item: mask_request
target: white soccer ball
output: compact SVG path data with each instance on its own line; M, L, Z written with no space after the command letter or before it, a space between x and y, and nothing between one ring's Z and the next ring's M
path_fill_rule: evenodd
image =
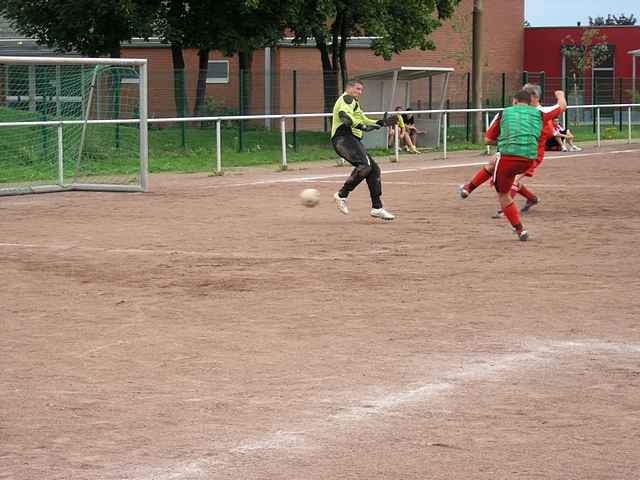
M309 207L315 207L319 203L320 197L320 192L315 189L306 189L301 192L300 197L304 206Z

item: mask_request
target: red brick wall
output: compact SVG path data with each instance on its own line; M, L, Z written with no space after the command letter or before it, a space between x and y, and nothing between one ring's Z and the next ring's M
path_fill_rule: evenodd
M164 47L123 48L122 58L144 58L148 59L149 83L149 111L156 117L173 117L176 113L173 88L173 68L171 51L168 46ZM237 110L239 106L239 66L237 56L225 57L219 52L211 52L209 60L229 60L229 83L207 84L206 95L221 100L226 107ZM249 81L251 93L247 107L249 113L263 113L264 99L264 51L260 50L255 52L253 56L252 67L255 73ZM184 49L184 54L187 97L188 101L187 111L190 115L194 109L198 71L198 62L197 49Z

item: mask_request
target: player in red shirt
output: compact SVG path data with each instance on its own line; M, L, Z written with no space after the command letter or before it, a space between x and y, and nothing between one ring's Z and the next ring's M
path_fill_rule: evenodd
M553 119L559 116L566 108L566 103L564 92L560 91L555 92L558 103L550 108L541 107L539 102L540 86L527 84L522 89L531 95L531 105L537 107L541 112L543 124L538 144L538 158L533 161L531 166L520 178L524 176L533 176L535 170L544 159L544 151L546 140L553 135ZM464 200L474 190L493 176L495 165L495 159L491 159L488 164L480 168L470 180L459 187L459 194ZM528 200L521 212L525 212L539 202L538 198L519 181L514 183L511 194L513 198L517 193L522 195ZM500 129L500 114L496 114L486 133L487 142L493 144L497 140ZM501 216L500 210L496 216Z
M538 145L538 157L529 170L523 175L518 178L513 187L514 192L513 195L520 194L526 198L526 203L520 212L526 212L532 207L539 203L539 198L522 183L523 177L533 177L535 171L544 159L546 142L555 135L555 127L552 120L558 117L566 108L566 100L563 105L559 103L551 107L543 107L540 103L541 90L540 86L532 84L525 84L523 90L529 92L532 98L531 105L536 107L546 113L551 114L551 118L544 122Z

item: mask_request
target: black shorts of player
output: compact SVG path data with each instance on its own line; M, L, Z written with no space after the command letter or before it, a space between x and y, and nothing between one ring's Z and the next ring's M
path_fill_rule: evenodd
M347 198L350 192L354 190L361 181L366 179L369 190L372 203L372 208L382 208L381 195L382 195L381 178L381 171L378 165L368 153L361 141L351 133L350 128L343 125L339 127L332 139L332 143L337 154L355 167L350 176L338 193L340 197Z
M335 134L331 140L335 151L342 158L354 166L370 164L370 157L364 146L360 140L351 133L351 128L344 125L341 125L337 130Z

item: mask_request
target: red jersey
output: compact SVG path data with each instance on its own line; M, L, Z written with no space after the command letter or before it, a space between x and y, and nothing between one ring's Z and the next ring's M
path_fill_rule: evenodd
M546 141L555 135L555 128L552 121L559 116L561 112L560 106L556 104L552 107L546 107L538 106L538 108L542 114L543 124L538 144L538 155L537 162L541 163L544 157Z

